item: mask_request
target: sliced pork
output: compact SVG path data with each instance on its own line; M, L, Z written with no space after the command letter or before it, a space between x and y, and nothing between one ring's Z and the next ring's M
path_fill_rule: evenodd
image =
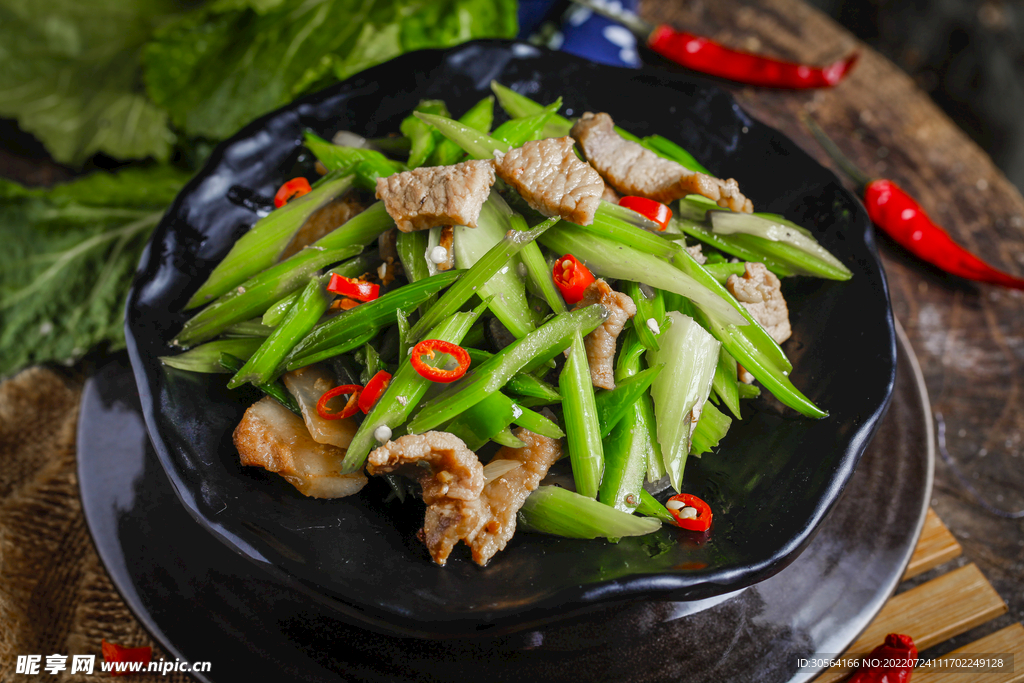
M615 389L614 372L614 360L616 349L616 340L628 319L636 314L635 302L626 294L614 291L603 279L597 279L587 287L582 298L575 306L574 310L582 308L598 303L603 304L609 312L608 319L584 338L587 358L593 385L600 388Z
M732 295L747 308L751 315L768 333L779 344L791 337L791 328L788 313L788 308L781 292L781 282L777 276L760 263L754 262L746 262L744 276L730 275L725 285Z
M531 492L535 490L550 468L562 455L561 441L532 433L521 427L513 433L526 444L519 448L502 447L493 459L520 462L519 466L486 484L480 498L481 505L473 509L487 519L481 524L472 524L479 529L473 538L466 540L471 548L473 560L481 566L486 565L494 555L504 549L516 530L517 513Z
M636 143L623 138L614 129L614 122L608 114L586 112L573 126L571 134L580 145L590 164L621 194L646 197L667 203L689 194L700 194L734 211L752 212L753 208L751 201L743 196L736 181L717 179L702 173L690 171L677 163L660 157Z
M449 166L423 167L377 179L376 196L384 201L387 212L395 221L398 228L405 233L445 225L461 225L476 227L481 208L488 195L495 178L493 161L468 161Z
M499 158L495 165L498 176L511 186L536 210L546 216L559 216L568 221L582 225L591 224L605 189L604 183L598 173L587 164L579 160L573 151L573 139L568 137L526 142L522 147L513 149Z
M475 511L480 505L479 497L484 487L483 468L473 451L469 450L461 439L449 433L432 431L421 434L407 435L386 443L372 451L368 458L368 472L373 475L395 471L416 480L421 484L423 499L427 506L423 530L424 541L435 563L443 566L456 543L463 538L473 536L485 520Z
M300 418L272 398L266 397L248 408L232 436L243 465L260 467L279 474L306 496L317 498L339 498L357 493L368 481L363 473L341 474L341 466L346 450L314 441Z

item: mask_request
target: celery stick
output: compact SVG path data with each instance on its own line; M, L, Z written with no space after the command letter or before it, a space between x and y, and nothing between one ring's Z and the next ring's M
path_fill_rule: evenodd
M433 129L413 114L420 112L437 115L448 116L448 111L443 101L437 100L421 100L412 113L401 122L400 127L401 133L411 141L411 147L407 165L411 169L421 166L433 152L437 144L440 140L440 136L435 137Z
M254 319L233 324L224 330L224 336L255 337L267 337L274 331L271 327L264 325L260 319L254 318Z
M233 324L262 314L283 297L303 287L314 273L329 264L356 256L363 248L359 246L350 246L337 249L318 249L307 247L288 259L266 270L245 282L235 290L223 295L211 305L203 309L186 322L175 341L178 345L187 346L213 338ZM359 270L354 275L360 274L368 268L370 260L367 254L349 260L344 270Z
M325 288L331 276L313 277L295 301L281 322L261 346L228 383L228 388L235 388L247 382L257 385L269 383L278 373L279 367L297 342L313 328L326 311L333 297Z
M619 279L643 282L657 288L674 292L689 299L715 319L726 325L747 325L747 320L729 302L675 267L652 255L619 243L578 226L563 221L558 226L541 237L540 242L545 246L560 254L572 254L583 262L598 275Z
M511 146L504 142L444 116L440 116L419 112L413 114L419 119L435 127L443 135L457 144L469 154L473 159L492 159L494 151L508 152Z
M641 371L635 369L640 367L638 360L635 365L630 364L628 370L616 371L616 387L611 390L604 390L595 394L596 405L602 438L606 437L623 417L632 412L633 405L647 390L655 378L662 371L662 366L651 367ZM624 342L619 355L620 366L630 355ZM642 353L645 347L641 344L638 350ZM638 358L641 353L633 354Z
M300 292L296 291L281 299L269 308L263 315L262 320L262 324L269 327L276 327L285 316L290 309L295 300L299 297Z
M301 410L295 398L288 392L286 388L280 380L273 380L275 381L257 384L256 387L268 396L272 397L295 414L301 417ZM220 364L225 371L237 373L243 366L243 360L228 353L221 353L220 358Z
M672 310L665 315L672 322L660 337L661 350L648 352L648 365L665 364L665 368L652 384L651 389L657 420L658 437L663 449L663 457L673 489L682 492L682 479L686 458L690 450L690 435L692 426L698 419L710 392L712 379L719 356L720 343L692 319Z
M746 400L759 397L761 392L759 387L755 385L739 382L738 387L739 398L742 400Z
M742 276L745 272L746 268L745 263L741 262L738 263L725 262L721 263L707 263L703 264L703 268L717 281L724 286L731 275Z
M263 343L263 339L258 337L238 337L240 338L220 339L211 341L174 356L162 356L158 358L164 365L183 370L202 373L225 373L229 371L219 362L221 354L226 353L243 360L248 359L259 347Z
M493 295L489 308L514 337L520 338L535 329L525 293L525 284L516 271L516 262L514 258L500 268L478 288L477 293L482 299ZM497 193L492 191L490 198L483 205L476 228L454 226L454 244L456 267L464 269L471 268L491 249L500 243L512 226L510 219L512 212Z
M492 436L492 440L500 445L515 449L524 447L526 444L512 433L509 427L504 428Z
M355 340L363 337L367 331L377 330L395 320L395 311L407 310L418 305L429 296L457 281L462 272L453 270L391 291L377 299L361 304L318 325L297 345L287 359L288 370L295 369L356 348Z
M788 221L773 220L761 216L724 211L709 211L713 233L723 235L744 234L790 246L806 254L803 265L809 269L815 268L808 261L818 261L826 267L821 270L835 271L836 277L831 279L848 279L853 276L849 269L837 258L825 249L813 238L787 225Z
M411 433L418 433L432 429L451 419L505 385L510 378L522 370L529 371L545 363L570 345L576 333L587 334L607 319L607 311L600 303L577 310L557 315L522 339L517 340L497 353L490 359L468 373L465 377L431 401L410 421L408 428Z
M577 331L573 336L569 354L559 378L559 387L562 398L563 416L574 481L578 494L591 498L597 497L604 470L603 445L601 439L600 428L588 361L582 335Z
M479 101L458 119L459 123L484 133L488 133L493 122L494 110L494 96L489 96ZM460 147L449 139L445 138L438 141L428 163L431 166L456 164L465 154Z
M543 132L546 124L551 117L561 106L561 97L535 115L512 119L500 125L491 136L508 144L513 148L522 146L525 142L544 138Z
M348 174L354 173L359 163L368 162L385 166L391 169L391 174L406 170L404 165L389 159L380 152L370 149L350 147L336 145L321 138L308 130L305 135L304 144L328 170Z
M591 539L600 537L613 538L643 535L657 531L661 526L661 522L652 517L638 517L605 505L585 496L554 486L541 486L528 497L520 511L524 527L529 530L572 538Z
M274 264L300 227L315 211L351 188L353 180L351 176L343 176L329 179L305 195L294 199L256 222L251 229L236 242L228 253L186 305L186 310L202 305L228 292L256 274Z
M737 374L737 362L731 357L726 349L722 346L712 382L713 390L737 419L741 419L739 403L739 392Z
M496 244L482 256L477 261L420 319L412 329L411 335L414 340L422 340L424 333L446 316L457 310L503 267L510 267L511 259L526 245L534 241L559 220L555 217L539 224L531 230L522 232L510 231Z
M671 513L652 495L645 490L641 490L640 503L636 510L638 514L659 519L668 524L675 525L675 520Z
M523 95L492 80L490 85L502 108L513 118L520 118L539 114L544 110L544 106ZM542 131L543 137L563 137L569 135L573 123L568 119L554 112Z

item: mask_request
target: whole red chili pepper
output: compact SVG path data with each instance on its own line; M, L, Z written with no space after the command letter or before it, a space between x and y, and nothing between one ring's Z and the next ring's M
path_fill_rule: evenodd
M699 72L751 85L787 89L800 89L830 87L836 85L853 67L858 59L858 52L824 67L812 66L789 62L729 48L708 38L676 30L666 25L654 26L632 13L609 9L593 0L573 0L578 3L623 24L635 33L651 50L680 65Z
M918 651L911 637L907 635L897 634L888 634L883 645L875 648L864 660L847 683L907 683L910 679L918 657Z
M852 162L848 160L812 119L806 118L806 123L819 142L837 164L859 185L870 219L896 242L916 256L950 274L971 280L1024 290L1024 279L1001 271L988 264L954 241L948 232L934 222L913 198L891 181L883 179L869 180Z

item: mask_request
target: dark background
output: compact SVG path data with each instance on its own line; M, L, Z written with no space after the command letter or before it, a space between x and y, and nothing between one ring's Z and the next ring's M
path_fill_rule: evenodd
M1024 189L1024 16L1024 2L1007 0L808 0L869 45L880 52L909 74L955 122L991 156L996 164L1019 189Z

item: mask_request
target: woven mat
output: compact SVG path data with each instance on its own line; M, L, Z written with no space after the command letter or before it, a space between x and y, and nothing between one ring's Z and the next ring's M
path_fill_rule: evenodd
M72 654L97 655L94 675L43 674L48 680L95 681L99 670L101 639L129 647L153 645L154 659L169 658L152 641L128 609L112 585L91 542L80 504L75 461L75 438L81 382L42 368L31 368L0 384L0 681L14 680L17 655L40 655L67 654L69 671ZM129 680L143 682L184 683L192 680L184 673L133 675Z

